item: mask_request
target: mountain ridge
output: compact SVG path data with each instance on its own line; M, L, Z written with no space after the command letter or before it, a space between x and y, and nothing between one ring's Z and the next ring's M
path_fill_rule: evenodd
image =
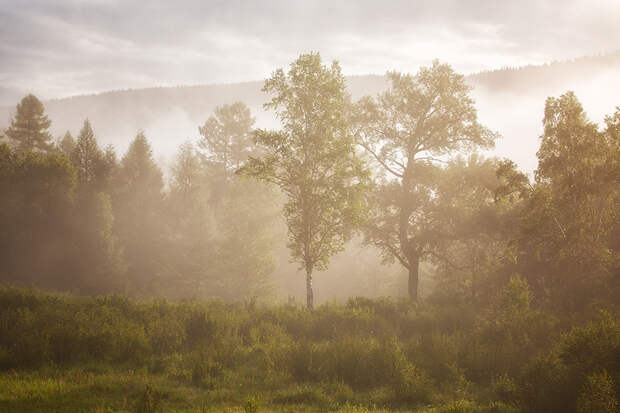
M263 80L243 82L151 87L147 88L115 90L48 100L44 101L48 115L52 121L51 133L56 137L62 136L68 130L76 136L85 118L89 119L101 144L113 144L121 154L138 130L143 130L153 145L155 153L159 156L168 156L175 152L181 141L198 139L198 128L219 105L241 101L247 104L256 118L256 127L275 128L279 126L273 114L264 110L263 105L269 97L262 92ZM620 69L620 51L584 57L538 65L531 65L478 72L466 76L478 108L479 116L482 122L505 137L498 145L498 155L512 157L526 170L534 170L536 163L535 153L545 99L549 96L556 96L569 90L574 90L588 112L598 121L620 103ZM347 76L347 87L354 99L367 95L375 95L388 87L385 75L369 74ZM16 107L12 105L0 107L0 131L7 126Z

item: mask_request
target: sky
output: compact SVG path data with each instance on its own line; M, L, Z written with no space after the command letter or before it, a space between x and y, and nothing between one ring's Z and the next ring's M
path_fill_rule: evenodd
M489 0L378 1L356 0L309 1L287 0L262 1L76 0L0 0L0 104L12 104L27 92L46 99L120 89L195 84L227 83L265 79L275 68L285 66L301 53L318 50L325 60L338 59L346 75L382 74L389 70L412 72L436 58L448 63L461 73L547 62L618 50L620 46L620 1L614 0L531 0L511 1Z

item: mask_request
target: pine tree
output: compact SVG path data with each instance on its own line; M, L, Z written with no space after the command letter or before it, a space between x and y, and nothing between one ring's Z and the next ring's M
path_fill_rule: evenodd
M163 193L163 180L162 173L153 158L150 146L144 134L140 131L131 143L127 152L121 161L118 171L113 200L117 231L124 247L129 272L137 286L143 289L152 287L156 276L160 276L163 270L161 262L161 258L164 253L162 243L165 237L158 224L162 221Z
M91 125L88 119L85 120L72 153L71 159L77 171L78 183L81 190L86 187L90 187L91 189L95 189L97 178L97 174L103 159L103 154L98 145Z
M68 130L63 137L59 139L57 146L61 153L69 157L71 157L76 145L75 139Z
M52 137L48 130L51 124L51 122L45 114L44 106L34 95L30 94L22 99L20 103L16 106L16 113L14 117L11 121L11 125L6 129L5 134L16 146L18 151L22 152L33 151L37 151L48 152L52 147Z

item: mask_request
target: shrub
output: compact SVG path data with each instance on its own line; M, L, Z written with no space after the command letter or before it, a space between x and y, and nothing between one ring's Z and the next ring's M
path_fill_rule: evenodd
M135 411L137 413L156 413L161 411L161 403L162 399L161 395L158 391L154 390L148 385L140 395L136 404Z
M396 373L393 386L396 398L404 402L418 404L430 401L432 393L432 388L430 380L426 376L423 371L417 369L414 365L407 363L399 368Z
M577 413L616 413L618 408L618 403L614 389L614 384L612 379L605 370L600 373L596 373L588 376L579 394L577 402Z
M612 317L609 313L601 310L598 320L593 321L582 327L575 327L562 339L560 354L561 359L578 374L588 374L606 369L611 369L615 367L618 360L616 358L620 351L620 326Z
M549 354L544 356L538 357L531 361L524 369L524 371L518 381L519 387L519 400L527 412L535 413L560 412L568 412L574 410L576 396L578 389L578 384L569 374L568 369L563 365L558 357L554 354Z
M244 412L247 413L257 413L259 409L260 405L257 397L250 397L246 399L244 406Z

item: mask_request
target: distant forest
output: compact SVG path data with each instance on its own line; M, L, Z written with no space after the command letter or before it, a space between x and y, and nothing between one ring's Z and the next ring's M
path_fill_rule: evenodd
M201 124L210 116L217 106L242 101L250 108L260 127L277 127L273 114L262 109L267 97L261 90L264 83L257 81L243 83L187 86L112 91L97 94L54 99L45 102L46 110L53 122L50 131L55 138L62 137L68 129L76 136L84 119L88 118L105 143L112 143L118 148L126 148L131 137L139 130L148 129L152 124L157 136L152 144L157 148L162 147L171 150L187 139L197 135L195 125ZM467 76L466 81L498 105L505 101L501 94L508 91L518 94L539 91L533 96L539 96L543 99L558 90L566 91L566 86L591 79L602 71L620 69L620 51L609 54L553 63L547 65L507 68L474 74ZM374 95L387 89L389 83L385 75L347 76L347 90L355 100L366 95ZM0 128L6 128L15 112L15 106L0 106ZM174 145L166 141L175 140Z

